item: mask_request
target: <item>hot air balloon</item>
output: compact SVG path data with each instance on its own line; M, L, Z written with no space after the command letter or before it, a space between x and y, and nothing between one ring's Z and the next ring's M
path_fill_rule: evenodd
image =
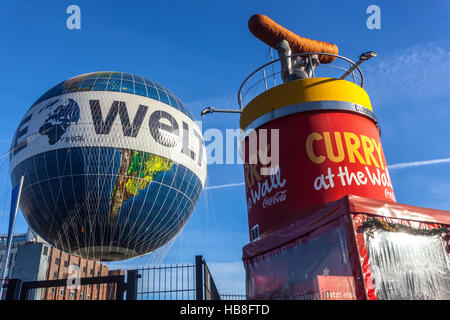
M201 131L188 109L174 94L157 83L139 76L120 72L95 72L74 77L55 86L40 97L25 114L14 136L10 154L10 175L13 186L24 176L24 182L20 207L29 225L44 239L61 250L87 258L108 261L122 260L152 252L172 239L184 226L197 204L206 179L206 153Z

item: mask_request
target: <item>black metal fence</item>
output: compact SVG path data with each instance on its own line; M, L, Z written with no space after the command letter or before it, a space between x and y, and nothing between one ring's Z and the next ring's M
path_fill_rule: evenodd
M163 265L140 268L136 269L141 276L141 278L138 282L138 287L137 296L138 300L196 300L196 289L195 268L195 264L176 264L172 265Z
M78 286L76 290L68 283L67 279L36 281L23 281L19 279L10 279L3 284L4 290L4 300L32 300L36 299L53 300L125 300L181 300L245 300L246 296L242 294L228 294L220 295L215 284L213 277L205 261L202 256L196 256L194 264L177 264L153 266L132 270L128 270L126 276L122 271L120 275L115 275L84 278L79 278Z
M215 284L213 277L205 261L202 256L196 256L194 264L176 264L153 266L136 269L141 277L138 282L137 299L140 300L215 300L226 299L245 300L245 295L234 294L220 295Z
M67 279L32 281L23 281L19 279L9 279L7 284L2 285L6 289L5 300L29 300L40 299L48 300L49 298L53 300L125 300L137 300L137 280L140 277L136 270L128 270L126 280L124 275L116 275L80 278L78 284L81 289L75 289L70 286ZM89 295L84 296L80 296L86 289L91 290ZM105 288L103 293L100 297L101 292L100 288ZM35 294L39 290L39 297ZM61 289L64 294L59 294ZM49 288L52 291L48 292Z
M218 291L214 281L211 273L206 263L202 258L201 256L197 256L196 259L196 264L202 264L203 268L203 278L203 282L201 286L200 284L199 290L202 290L203 298L203 300L220 300L221 298Z
M244 294L220 294L221 300L247 300L247 296Z

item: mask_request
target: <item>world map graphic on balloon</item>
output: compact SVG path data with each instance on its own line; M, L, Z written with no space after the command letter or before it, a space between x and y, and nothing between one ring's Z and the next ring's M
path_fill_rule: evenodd
M66 131L71 124L77 124L80 116L80 110L78 105L73 99L69 99L69 103L59 105L54 111L49 114L44 124L40 127L39 132L42 135L48 135L49 144L52 145L59 141L62 136ZM41 112L59 102L61 101L58 99L51 102L46 106L39 111Z
M111 196L110 219L113 221L119 213L123 203L133 197L138 195L141 191L146 189L150 183L154 180L159 173L172 170L174 164L171 160L155 155L148 153L124 149L120 150L121 158L114 187Z

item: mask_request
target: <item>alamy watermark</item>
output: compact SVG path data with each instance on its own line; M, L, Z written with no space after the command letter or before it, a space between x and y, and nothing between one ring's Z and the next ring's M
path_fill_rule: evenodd
M81 28L81 10L79 6L77 5L69 5L66 10L66 13L70 15L66 18L66 27L70 30L80 30Z
M80 290L81 286L81 281L80 270L79 266L75 265L70 265L68 269L68 275L66 285L69 290Z
M279 151L279 129L251 129L244 131L240 129L225 129L225 136L222 130L215 128L206 129L203 135L205 143L207 164L241 164L260 165L260 175L271 175L276 172L279 165L279 160L280 156Z
M379 6L377 5L371 5L367 7L366 12L366 13L371 15L366 19L366 25L369 30L380 29L381 29L381 10Z

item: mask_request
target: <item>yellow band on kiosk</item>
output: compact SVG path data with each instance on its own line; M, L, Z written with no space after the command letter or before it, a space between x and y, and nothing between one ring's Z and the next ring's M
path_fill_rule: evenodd
M349 81L331 78L309 78L288 82L278 86L264 92L256 97L248 103L241 113L240 122L240 126L242 130L247 129L252 123L256 123L258 119L266 117L270 114L276 113L282 115L285 107L297 107L292 113L302 112L302 106L306 106L303 111L312 111L306 105L311 105L317 102L321 105L320 109L333 109L350 110L346 107L339 108L339 102L354 106L355 110L370 117L374 118L373 112L369 96L363 88ZM331 108L326 107L327 102ZM338 107L332 107L333 104ZM284 112L285 115L289 114Z

